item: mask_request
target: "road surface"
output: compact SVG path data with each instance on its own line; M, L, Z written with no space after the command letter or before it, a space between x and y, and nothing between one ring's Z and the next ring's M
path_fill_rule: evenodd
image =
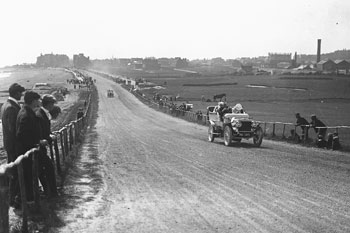
M109 80L90 74L97 80L98 100L98 109L75 164L71 170L64 187L66 198L66 207L57 213L63 224L55 228L59 232L202 232L350 232L350 159L349 154L265 140L260 148L253 147L251 141L244 141L231 147L225 147L222 140L216 139L213 143L207 142L207 128L156 111L142 104L128 92ZM107 98L107 89L114 89L115 98Z

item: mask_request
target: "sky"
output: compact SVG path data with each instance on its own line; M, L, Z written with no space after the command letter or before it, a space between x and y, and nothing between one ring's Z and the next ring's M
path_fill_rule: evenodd
M317 49L317 39L322 39L322 53L332 52L336 50L350 49L350 0L344 0L198 0L45 0L0 0L0 67L17 64L36 62L36 57L42 53L65 54L72 58L74 54L83 53L93 59L143 57L184 57L191 60L218 57L227 58L267 56L269 52L307 54L315 54Z

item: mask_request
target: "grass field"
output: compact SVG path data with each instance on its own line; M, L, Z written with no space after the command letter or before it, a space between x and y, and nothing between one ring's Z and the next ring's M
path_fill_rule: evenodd
M147 78L148 81L161 85L167 84L166 89L160 90L147 90L148 94L150 95L156 92L169 95L180 95L181 99L180 103L186 101L193 103L195 110L205 110L207 106L218 104L215 102L201 102L201 96L204 95L205 99L212 99L215 94L226 93L228 105L233 105L240 102L252 116L258 120L267 121L272 121L295 122L294 114L299 111L305 118L309 119L311 114L315 114L329 126L340 125L350 125L350 78L340 77L333 77L302 79L285 79L281 76L221 76L219 77L196 77L174 78ZM216 85L191 86L186 84L197 84L200 83L208 84L212 83ZM217 85L217 83L238 83L235 85Z

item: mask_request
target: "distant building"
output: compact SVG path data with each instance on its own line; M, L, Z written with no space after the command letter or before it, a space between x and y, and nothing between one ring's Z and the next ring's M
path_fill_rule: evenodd
M215 58L211 59L211 65L215 65L213 66L218 65L225 65L225 63L226 63L224 59L220 57Z
M67 55L51 54L40 54L39 58L38 56L37 58L36 65L42 67L66 67L70 66L69 58Z
M241 65L242 72L243 70L245 74L253 74L253 67L254 66L250 65L246 64L248 65Z
M161 67L169 67L173 64L172 63L171 59L167 58L159 58L158 60L158 64L159 63Z
M119 65L122 67L127 67L130 63L131 65L131 62L132 60L128 58L120 58L119 61Z
M291 55L293 54L289 53L269 53L268 56L268 62L270 67L273 68L277 68L277 65L280 63L289 63L290 66L292 62Z
M73 55L73 63L74 67L79 68L86 68L90 66L91 64L90 59L89 57L85 57L83 53L81 53L77 55Z
M175 66L177 69L186 68L188 67L188 60L185 58L176 57L175 60L176 58L176 62Z
M157 59L153 59L148 58L144 59L142 63L143 63L143 69L148 70L159 70L160 68L160 64L159 64Z
M333 62L336 64L336 70L338 74L340 73L347 74L349 73L350 67L350 62L349 62L345 60L337 60Z
M239 60L235 59L228 59L226 62L233 67L240 68L242 64Z
M336 71L337 67L335 62L331 60L324 60L317 63L317 69L323 71L333 72Z
M140 69L138 70L143 69L143 63L142 62L134 61L133 64L133 68L136 69Z

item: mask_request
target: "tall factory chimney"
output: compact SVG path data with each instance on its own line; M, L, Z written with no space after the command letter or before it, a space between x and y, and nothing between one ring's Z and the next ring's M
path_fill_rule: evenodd
M321 58L321 39L318 39L317 42L318 42L317 45L317 63L320 62Z

